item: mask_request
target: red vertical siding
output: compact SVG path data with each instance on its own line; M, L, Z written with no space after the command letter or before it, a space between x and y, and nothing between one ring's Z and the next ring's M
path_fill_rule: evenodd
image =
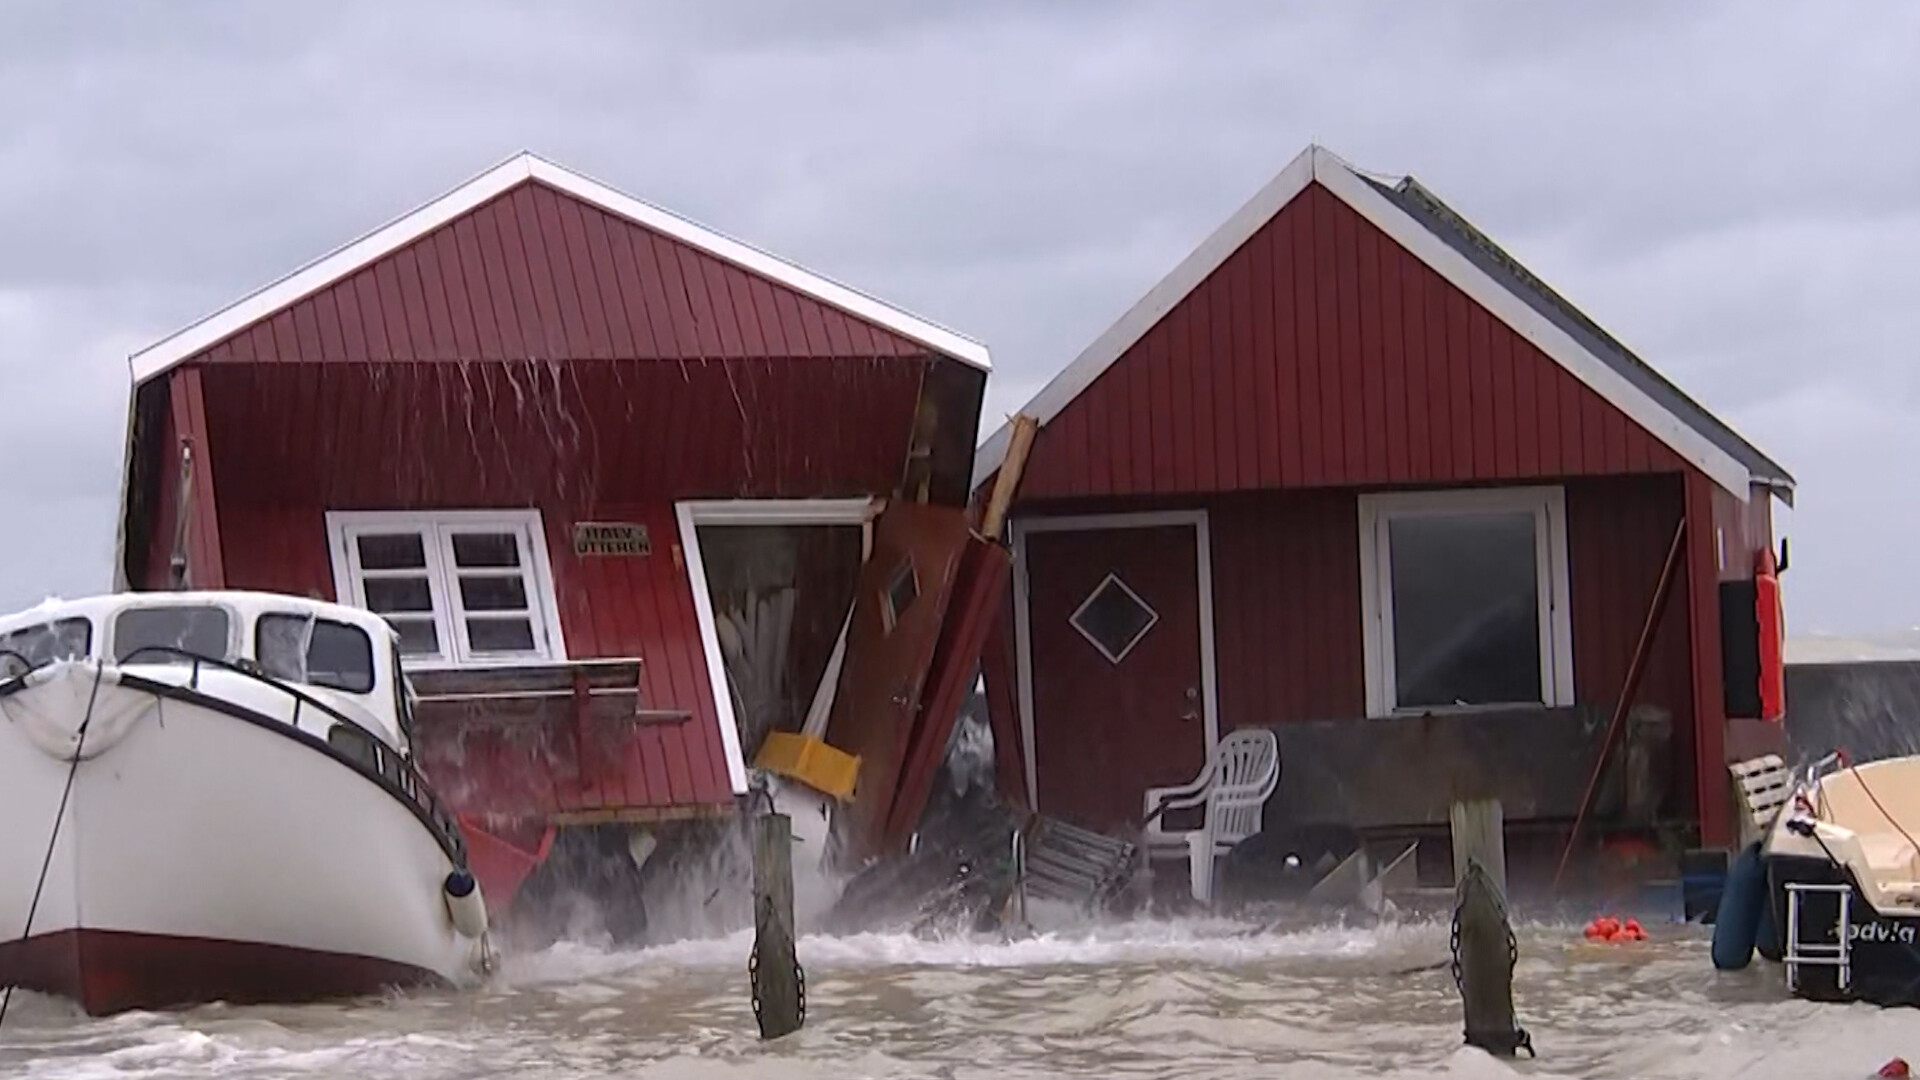
M1688 473L1685 478L1685 500L1688 528L1686 559L1688 568L1687 591L1693 682L1696 794L1697 810L1703 845L1722 846L1731 842L1729 777L1725 768L1726 724L1720 644L1717 557L1713 526L1712 483L1701 473Z
M1344 486L1512 480L1533 477L1681 471L1683 463L1671 450L1318 185L1311 185L1176 306L1132 348L1041 430L1023 482L1022 497L1112 496L1286 486Z
M927 367L921 362L818 358L796 364L770 360L737 360L691 365L639 361L507 362L466 365L415 363L210 365L204 373L208 418L222 496L342 509L365 505L441 506L523 504L550 498L618 503L663 499L846 496L892 491L900 478Z
M249 355L236 355L229 339L194 359L271 361L424 360L434 361L619 359L706 360L755 357L827 358L924 356L927 348L706 253L535 182L527 182L235 336L252 344Z
M1210 504L1217 676L1222 729L1320 719L1359 718L1365 711L1356 495L1343 491L1269 492L1221 499Z
M1222 728L1318 720L1360 719L1366 715L1357 494L1347 490L1273 491L1216 496L1196 501L1160 500L1152 506L1203 505L1208 507L1214 589L1216 667ZM1609 710L1616 702L1684 502L1679 475L1575 478L1565 483L1576 704ZM1695 805L1696 745L1687 592L1683 581L1677 583L1659 621L1636 702L1663 708L1673 720L1671 808L1685 812ZM1120 503L1077 504L1076 511L1097 512L1122 508Z
M1576 700L1610 709L1618 698L1684 504L1681 476L1591 478L1568 483L1566 501ZM1695 708L1690 679L1692 659L1685 577L1676 580L1657 624L1635 702L1659 707L1671 714L1673 760L1672 809L1685 814L1694 804L1696 750L1693 719Z
M221 506L221 517L227 541L225 555L229 588L273 591L328 601L337 601L323 511L316 507L278 506L238 502L230 499Z
M653 554L642 558L576 558L572 552L571 529L575 514L556 507L543 513L569 653L577 657L641 657L643 698L662 707L687 709L694 715L690 724L642 726L637 741L627 746L627 800L641 806L727 800L731 790L690 587L681 553L676 519L671 504L658 503L645 506L605 506L594 511L601 519L644 522L653 541Z

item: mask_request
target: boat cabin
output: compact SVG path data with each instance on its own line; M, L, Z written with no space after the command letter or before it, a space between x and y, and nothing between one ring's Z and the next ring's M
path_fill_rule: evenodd
M1792 501L1792 476L1553 291L1415 179L1379 179L1314 146L1302 154L1019 410L1040 423L1008 521L1019 567L998 642L984 660L1003 777L1032 808L1105 831L1139 827L1145 791L1195 779L1225 732L1271 727L1280 742L1281 779L1265 810L1267 829L1353 829L1366 836L1441 839L1419 850L1434 880L1449 881L1444 834L1454 799L1500 798L1519 861L1534 840L1550 865L1576 819L1689 844L1722 845L1731 837L1727 764L1782 745L1777 700L1760 691L1778 644L1772 596L1772 501ZM981 447L975 485L984 493L1013 441L1009 425ZM1590 802L1585 798L1616 720L1620 731Z
M397 779L412 751L412 695L400 666L400 634L378 615L349 606L276 594L231 590L163 593L124 593L67 601L50 601L0 620L0 678L11 681L53 662L103 658L117 671L134 672L151 681L184 686L316 736L344 755Z

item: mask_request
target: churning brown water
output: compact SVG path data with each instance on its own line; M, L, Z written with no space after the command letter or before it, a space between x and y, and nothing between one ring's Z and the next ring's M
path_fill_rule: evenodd
M1920 1058L1920 1012L1791 1001L1770 965L1730 974L1713 971L1703 930L1656 926L1648 943L1614 946L1586 944L1573 926L1524 926L1515 996L1541 1057L1510 1066L1461 1047L1459 1003L1445 969L1446 927L1435 922L1277 933L1219 921L1181 920L1062 930L1014 943L959 937L929 941L897 934L802 939L811 1011L804 1031L769 1045L758 1041L745 989L746 935L625 953L572 944L508 959L492 986L476 991L409 995L342 1006L211 1009L91 1020L48 998L21 997L0 1034L0 1077L141 1080L175 1077L448 1080L455 1078L875 1078L1179 1077L1558 1077L1866 1077L1893 1055Z

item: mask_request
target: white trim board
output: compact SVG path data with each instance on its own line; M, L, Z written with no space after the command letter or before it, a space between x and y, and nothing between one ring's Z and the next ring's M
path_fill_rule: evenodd
M1197 593L1200 642L1204 753L1209 761L1219 740L1218 694L1209 517L1205 509L1015 518L1011 523L1016 572L1014 576L1016 684L1028 806L1037 812L1042 809L1038 801L1031 615L1030 606L1031 586L1028 574L1027 539L1033 533L1081 531L1185 525L1195 528Z
M850 524L863 526L863 559L870 549L872 522L883 506L879 500L853 498L845 499L688 500L674 504L688 584L692 592L702 651L726 760L729 782L736 796L747 793L747 770L720 641L697 530L702 525ZM831 708L819 703L816 696L815 708Z
M1564 495L1562 486L1543 486L1433 490L1361 494L1358 498L1358 520L1366 716L1376 718L1450 711L1447 707L1398 707L1392 643L1391 547L1381 527L1390 516L1487 512L1532 512L1535 521L1536 601L1539 606L1538 644L1540 651L1542 700L1536 704L1571 707L1575 700L1569 571ZM1530 703L1491 703L1495 707Z
M1239 248L1315 181L1602 397L1744 503L1750 497L1751 471L1658 401L1651 397L1368 184L1353 168L1326 149L1314 144L1302 152L1019 410L1045 424L1052 420ZM1013 430L1009 419L977 451L973 485L977 490L1003 463Z
M982 344L766 252L619 191L531 153L523 151L443 195L132 355L129 361L136 387L248 326L341 279L525 182L537 181L647 229L653 230L919 343L936 352L986 371L992 368L988 349Z

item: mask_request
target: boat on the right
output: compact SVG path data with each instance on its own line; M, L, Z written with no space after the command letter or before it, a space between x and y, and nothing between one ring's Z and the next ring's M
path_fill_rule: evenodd
M1897 756L1856 765L1836 753L1807 769L1772 822L1760 848L1769 918L1761 949L1781 959L1788 987L1795 996L1822 1001L1862 1001L1886 1005L1920 1006L1920 830L1920 755Z

